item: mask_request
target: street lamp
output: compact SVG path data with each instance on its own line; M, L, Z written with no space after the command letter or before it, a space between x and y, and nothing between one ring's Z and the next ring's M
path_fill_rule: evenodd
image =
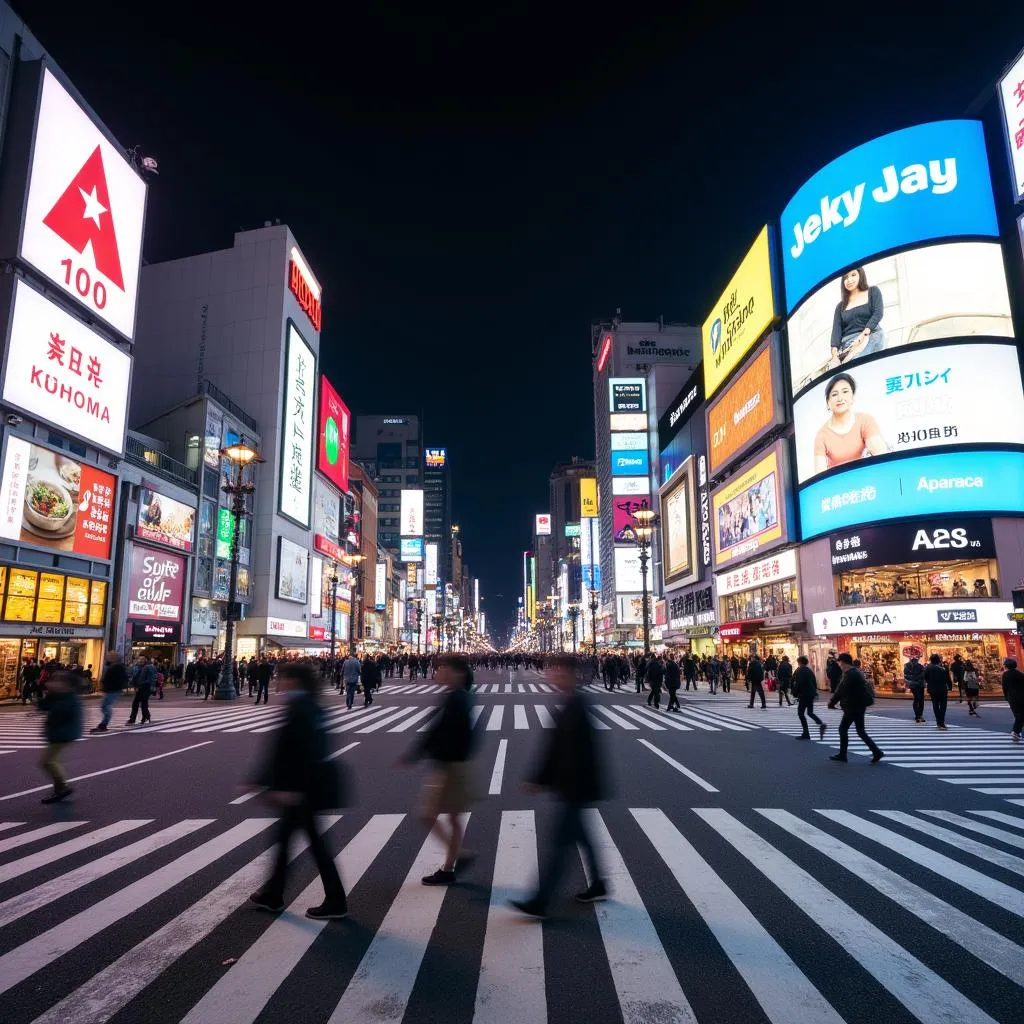
M644 655L650 655L650 617L648 603L648 592L647 579L650 550L654 531L660 520L657 514L648 505L645 499L632 515L637 524L635 530L640 562L642 579L642 614Z
M599 597L600 591L593 589L589 591L590 602L589 607L591 612L592 624L592 637L593 653L596 658L597 655L597 634L596 627L597 613L599 605Z
M572 624L572 632L573 654L577 655L577 623L581 610L578 602L571 602L568 607L568 611Z
M443 637L443 615L439 612L434 614L433 618L434 630L434 643L435 653L439 655L442 651Z
M423 599L416 599L415 604L416 612L417 634L417 654L422 654L422 622L424 614L423 603Z
M235 607L237 596L238 557L242 518L246 510L246 498L256 490L254 483L242 480L244 471L248 465L264 461L256 449L247 445L241 437L237 442L222 448L219 453L221 458L229 460L233 467L227 482L222 485L222 490L231 500L231 511L233 519L233 532L230 548L230 574L224 658L214 696L214 700L234 700L238 695L234 671Z
M330 641L330 659L333 664L335 656L336 624L337 608L337 588L339 580L337 570L337 561L332 559L332 571L330 579L331 589L331 614Z
M356 646L356 624L358 603L361 599L360 589L361 569L361 563L366 556L360 554L342 555L342 560L352 569L352 580L350 610L349 637L350 652L355 652Z

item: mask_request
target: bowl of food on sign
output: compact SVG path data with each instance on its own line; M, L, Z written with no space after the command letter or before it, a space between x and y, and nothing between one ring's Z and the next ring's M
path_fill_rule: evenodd
M54 460L61 482L71 495L73 499L77 498L81 485L81 465L76 461L57 455Z
M62 536L74 527L75 504L68 489L55 479L37 478L29 481L26 492L24 504L24 522L32 531L47 536Z

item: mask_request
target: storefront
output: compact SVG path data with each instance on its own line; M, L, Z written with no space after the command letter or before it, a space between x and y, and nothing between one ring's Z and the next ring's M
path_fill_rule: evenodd
M179 658L186 574L186 557L169 550L132 543L127 560L127 633L126 644L131 660L147 656L159 663L178 664Z
M936 653L948 664L958 652L962 659L971 661L978 674L983 696L1001 696L1002 659L1019 656L1020 644L1017 634L1008 629L1012 602L990 601L984 602L926 602L887 605L869 609L840 609L835 612L814 614L813 622L814 633L828 638L829 646L836 650L848 650L874 685L877 695L891 697L910 697L905 688L903 668L916 655L924 665Z
M668 627L665 633L666 642L689 650L695 654L711 654L714 648L713 635L716 622L712 584L707 582L670 593L666 598L668 614Z
M179 624L168 624L151 621L135 621L130 624L130 655L132 662L141 657L150 658L157 663L177 664L181 635L181 628Z
M29 660L92 667L94 679L98 677L103 660L108 586L106 581L10 565L0 565L0 699L8 699L17 695L21 668Z

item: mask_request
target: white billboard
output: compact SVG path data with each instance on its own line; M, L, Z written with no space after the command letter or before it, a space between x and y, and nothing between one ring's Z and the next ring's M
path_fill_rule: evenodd
M43 70L40 104L30 165L25 219L19 255L62 291L123 335L133 338L147 188L118 147L114 146L48 68Z
M424 513L424 491L420 489L403 489L400 494L400 535L407 537L419 537L423 535Z
M1024 51L1017 58L1000 81L999 89L1002 105L1003 126L1009 153L1013 177L1013 199L1018 201L1024 198Z
M551 517L547 512L542 514L536 514L535 519L535 536L551 535L552 532Z
M429 588L436 587L438 580L438 557L439 545L436 543L428 543L425 547L425 587Z
M643 588L639 552L639 548L625 547L616 547L614 551L615 589L616 594L641 592Z
M914 602L906 604L881 604L846 607L833 611L812 613L812 632L819 636L843 634L904 632L995 631L1005 632L1009 623L1009 615L1014 609L1011 601L973 601L964 599L939 602Z
M121 456L123 452L132 358L18 279L15 285L14 300L3 380L3 402L53 425L62 432L73 434L98 447Z
M288 327L282 424L279 511L305 527L310 525L310 499L311 495L316 371L316 359L313 351L290 321Z
M614 496L650 496L650 482L647 476L633 477L612 477L612 492Z
M386 585L387 581L386 572L386 563L382 562L377 562L375 569L375 609L379 611L386 607Z
M648 451L648 434L645 432L626 432L624 433L616 433L611 436L611 446L614 451Z
M311 571L310 580L310 616L320 616L323 612L323 572L324 564L321 558L313 556L310 560Z

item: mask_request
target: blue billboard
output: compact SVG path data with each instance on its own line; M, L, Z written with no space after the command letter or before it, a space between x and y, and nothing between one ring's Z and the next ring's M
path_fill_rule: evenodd
M581 565L582 577L582 585L583 589L589 591L593 590L600 591L602 588L602 577L601 566L598 564L585 564Z
M799 497L801 536L804 541L831 531L867 523L876 524L886 520L955 513L1020 513L1024 486L1024 451L1016 450L962 451L925 455L884 462L874 460L847 471L814 481L801 491Z
M611 451L611 468L613 476L648 476L650 471L649 462L649 456L646 450Z
M991 181L981 122L967 120L952 120L923 124L892 133L859 146L822 168L802 186L786 207L780 219L787 312L792 310L814 287L838 271L851 267L877 254L921 242L953 237L998 237Z
M424 543L422 537L407 538L403 537L400 541L400 553L401 561L408 563L422 562L424 558Z

